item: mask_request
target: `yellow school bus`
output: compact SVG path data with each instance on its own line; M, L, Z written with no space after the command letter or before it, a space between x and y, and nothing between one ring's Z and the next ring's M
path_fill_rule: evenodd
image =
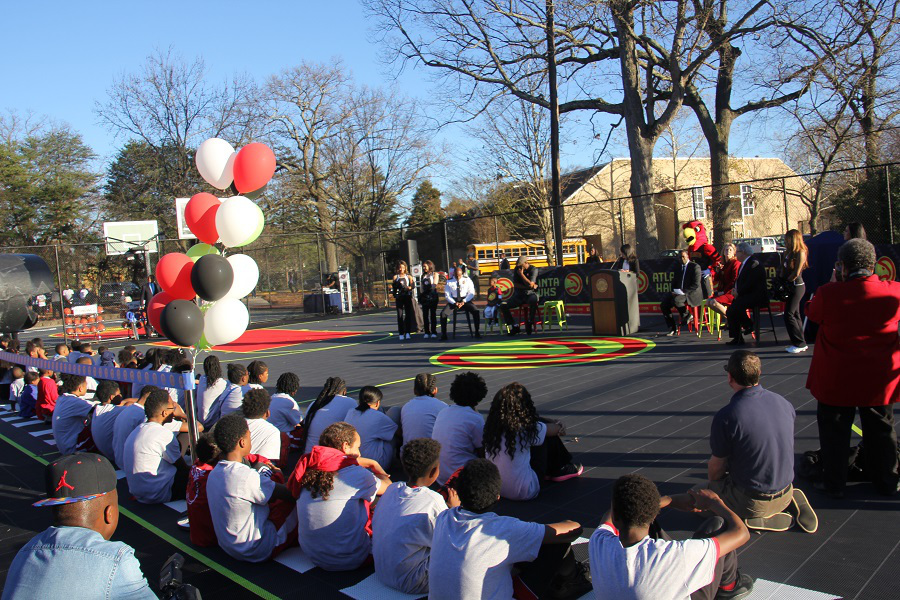
M543 240L518 240L495 243L471 244L467 248L469 256L474 256L478 264L478 270L482 273L489 273L499 268L500 253L504 252L512 268L515 264L516 260L519 256L526 256L531 264L538 267L548 267L548 252ZM566 238L563 244L564 265L579 264L585 262L587 242L584 238Z

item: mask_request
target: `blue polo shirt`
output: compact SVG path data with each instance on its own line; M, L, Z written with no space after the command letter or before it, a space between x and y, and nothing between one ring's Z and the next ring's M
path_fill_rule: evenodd
M719 410L713 419L710 437L710 444L713 456L727 459L730 478L741 488L766 494L781 491L794 481L794 431L795 409L786 399L758 385L738 391L733 395L728 405Z

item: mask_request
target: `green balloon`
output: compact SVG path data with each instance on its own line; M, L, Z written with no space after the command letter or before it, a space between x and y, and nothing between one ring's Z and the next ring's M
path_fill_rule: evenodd
M241 246L248 245L257 239L261 234L264 228L265 224L265 218L263 213L259 206L254 203L254 205L258 217L257 224L254 230L247 239L246 241L238 245Z
M209 350L211 347L204 334L202 334L200 339L195 348L198 351L202 351Z
M191 258L194 263L203 256L211 254L220 254L219 250L214 246L204 243L198 243L193 246L186 252L187 256Z

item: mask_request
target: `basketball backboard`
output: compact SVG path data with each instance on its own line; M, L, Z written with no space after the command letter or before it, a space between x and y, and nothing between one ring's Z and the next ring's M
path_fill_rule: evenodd
M158 253L158 225L156 219L146 221L110 222L103 222L103 234L106 241L106 255L122 255L133 249L143 251Z
M176 206L177 227L179 239L196 239L196 236L191 232L184 219L185 210L186 206L190 199L191 198L175 198Z

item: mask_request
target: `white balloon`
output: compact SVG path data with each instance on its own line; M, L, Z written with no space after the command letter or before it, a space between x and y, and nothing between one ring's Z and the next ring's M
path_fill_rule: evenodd
M256 286L259 278L259 269L254 259L247 255L243 254L235 254L227 257L228 262L231 264L234 274L233 284L230 289L223 298L228 299L240 299L251 293Z
M206 312L204 318L204 335L210 346L226 344L239 338L246 330L249 323L249 312L243 303L236 299L223 299L214 303Z
M233 183L233 165L236 155L235 149L226 141L219 138L210 138L203 142L197 150L195 161L198 170L203 179L215 188L223 190L227 189Z
M216 227L219 234L220 242L227 247L239 247L251 241L259 225L261 211L252 201L242 196L235 196L224 199L216 214Z

